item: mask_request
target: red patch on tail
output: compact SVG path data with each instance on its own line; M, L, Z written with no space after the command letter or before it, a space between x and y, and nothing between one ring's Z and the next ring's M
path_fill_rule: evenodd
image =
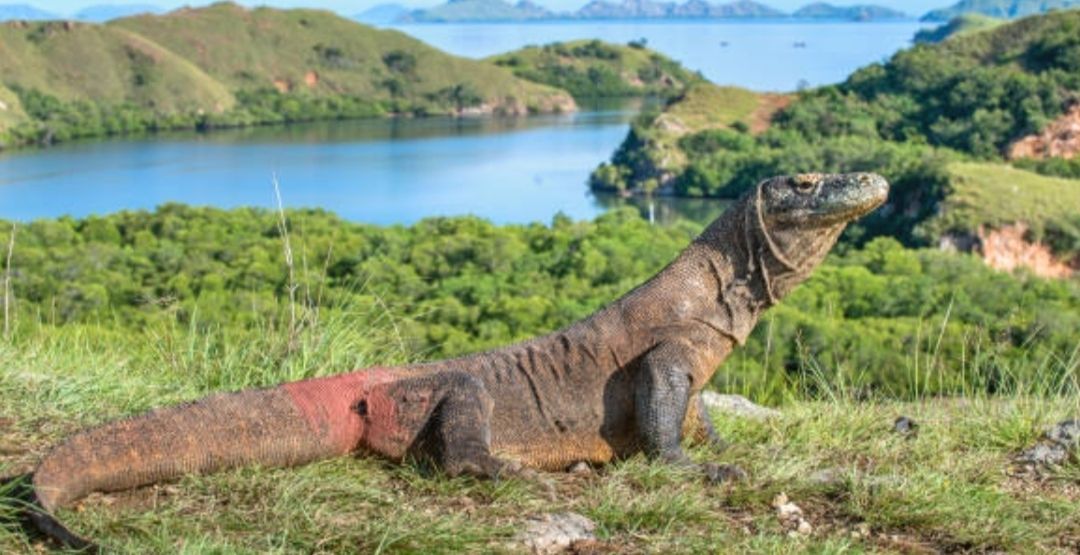
M304 417L311 431L330 445L335 453L343 455L356 450L361 444L365 435L372 431L365 429L365 418L361 413L376 413L381 416L379 424L393 425L397 410L393 402L384 395L371 395L373 389L398 379L388 369L372 368L339 375L284 384L280 387L289 395L294 404ZM370 403L377 403L373 408Z

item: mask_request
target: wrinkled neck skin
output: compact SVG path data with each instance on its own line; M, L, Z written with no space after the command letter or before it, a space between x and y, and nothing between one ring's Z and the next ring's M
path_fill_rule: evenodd
M745 342L761 314L779 301L810 275L815 267L823 260L843 229L844 224L815 227L811 225L772 226L772 230L767 223L759 195L752 193L747 195L705 230L667 270L657 277L657 284L646 284L645 288L660 294L661 302L681 303L674 298L681 294L691 299L687 310L679 311L674 317L701 322L740 345Z

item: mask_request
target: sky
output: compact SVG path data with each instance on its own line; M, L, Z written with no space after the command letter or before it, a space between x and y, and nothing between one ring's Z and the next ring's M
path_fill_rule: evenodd
M238 2L247 5L265 5L277 7L315 7L333 10L345 14L356 14L374 5L393 2L412 7L423 7L441 4L444 0L242 0ZM197 0L0 0L0 4L7 3L27 3L42 9L65 15L73 14L83 7L96 4L151 4L170 9L186 5L203 5L211 2ZM920 15L931 9L953 4L955 0L860 0L856 1L832 0L834 5L848 5L864 3L877 4L898 9L913 15ZM589 0L535 0L540 4L555 10L574 10L585 4ZM760 0L764 3L783 10L791 11L814 0ZM727 0L709 0L714 3L722 3ZM684 0L674 0L680 3ZM608 0L616 2L620 0Z

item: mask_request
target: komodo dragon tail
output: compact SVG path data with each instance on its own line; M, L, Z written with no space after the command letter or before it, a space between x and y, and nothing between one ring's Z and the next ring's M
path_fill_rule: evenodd
M215 395L196 401L109 423L78 433L51 451L42 461L33 475L35 505L29 518L46 534L74 548L95 549L91 543L66 529L51 514L93 492L117 491L168 480L188 474L205 473L246 465L285 467L343 455L357 449L364 433L364 422L356 410L356 404L370 394L370 387L391 380L386 371L371 370L286 384L274 388Z

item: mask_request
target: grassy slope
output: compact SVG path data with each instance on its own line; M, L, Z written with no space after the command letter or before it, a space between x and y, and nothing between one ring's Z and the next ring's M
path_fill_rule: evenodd
M634 151L641 154L626 181L630 189L643 187L645 182L656 178L666 180L682 171L688 160L687 154L680 148L678 141L682 137L705 130L744 127L755 134L766 130L773 114L789 102L792 96L772 93L759 93L736 87L720 86L709 83L700 83L690 87L684 94L668 103L659 114L645 115L634 124L630 134L619 151ZM605 164L597 171L604 171L609 165ZM615 160L621 155L616 152Z
M445 54L397 31L377 30L324 11L304 10L247 9L232 3L220 3L201 9L183 9L164 16L145 15L113 21L108 26L132 31L149 37L187 59L232 89L261 89L284 83L292 89L319 95L350 94L373 99L388 99L392 95L383 84L388 79L400 79L413 94L422 95L464 83L474 87L488 102L501 102L513 98L530 105L539 106L553 102L561 93L550 88L517 79L507 71L484 63ZM383 60L390 52L403 52L415 57L415 68L394 73ZM311 74L317 75L317 83L311 86L307 84Z
M1044 426L1080 412L1075 386L1063 396L986 398L912 403L856 402L834 383L819 401L797 401L783 407L783 417L767 422L715 418L719 430L734 446L721 453L697 449L693 457L742 464L751 474L749 483L722 487L702 485L697 477L633 457L588 476L550 475L552 497L537 482L448 480L415 464L398 466L366 458L329 461L291 470L242 469L121 494L92 496L79 510L65 510L61 516L77 529L122 552L309 553L507 551L506 543L529 515L566 510L577 511L597 521L599 538L616 552L740 552L744 553L998 551L1067 553L1080 547L1080 469L1074 461L1044 481L1009 477L1009 458L1034 442ZM381 342L391 336L385 324L355 326L352 320L326 323L302 336L299 349L285 355L284 335L271 331L249 342L171 328L151 329L139 334L109 335L73 327L41 331L13 346L0 340L0 395L11 402L0 405L0 478L29 471L50 445L83 426L221 389L243 387L401 358ZM782 491L803 509L815 532L806 537L791 537L778 521L769 501ZM29 554L38 548L8 519L15 507L0 488L0 552ZM907 440L890 432L892 420L903 413L922 424L917 438ZM815 473L825 469L837 477L825 484ZM356 315L380 320L376 310Z
M648 95L671 96L680 93L689 85L703 81L701 76L684 68L677 62L651 50L588 40L580 40L525 48L488 58L491 62L510 69L517 77L569 90L575 97ZM599 72L611 79L598 86L590 76L590 72L595 75Z
M951 191L942 204L938 215L928 223L940 232L957 231L972 233L982 224L996 226L1018 222L1028 223L1034 232L1040 235L1048 227L1067 225L1068 219L1078 217L1080 202L1080 180L1049 177L999 164L985 163L958 163L949 166Z
M167 112L186 111L200 109L220 111L230 108L235 102L227 88L185 60L150 40L122 29L85 24L58 22L32 23L25 27L13 24L0 25L0 81L6 85L38 90L65 100L86 100L109 104L129 102Z

